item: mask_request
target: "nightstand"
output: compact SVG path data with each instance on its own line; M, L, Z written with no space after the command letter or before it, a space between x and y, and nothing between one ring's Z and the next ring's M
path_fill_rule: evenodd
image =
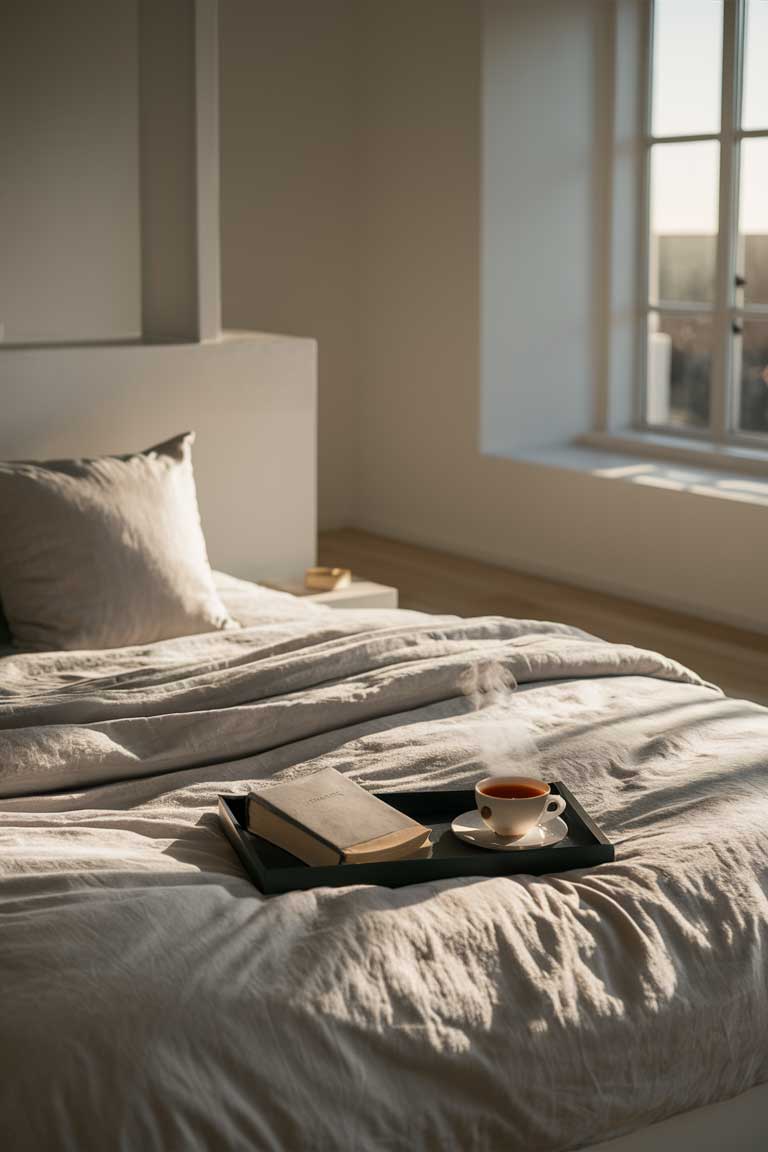
M360 579L353 578L352 583L344 588L318 592L306 590L300 582L264 582L265 586L294 595L302 599L337 609L362 609L366 608L377 609L392 609L398 607L398 592L396 588Z

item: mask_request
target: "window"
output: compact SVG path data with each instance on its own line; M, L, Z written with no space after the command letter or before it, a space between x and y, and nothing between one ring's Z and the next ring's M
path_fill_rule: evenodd
M639 412L641 427L726 443L768 447L768 0L653 0L648 35L648 86L644 132L644 195L641 202L643 247L641 270L644 325L641 347Z

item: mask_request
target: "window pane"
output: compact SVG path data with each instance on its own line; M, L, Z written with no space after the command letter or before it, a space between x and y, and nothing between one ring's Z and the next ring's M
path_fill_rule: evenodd
M740 427L745 431L768 432L768 321L752 321L748 320L743 323L743 334L735 339L736 348L737 368L741 382Z
M768 138L745 139L741 146L741 168L738 264L740 273L746 282L743 289L745 305L768 305Z
M742 114L742 126L746 129L768 129L768 0L748 0L746 16L745 63L744 90Z
M654 135L673 135L720 132L723 0L656 0L654 11L652 94L652 131Z
M655 145L651 152L651 178L649 280L650 301L710 303L714 301L718 218L718 192L719 146L716 141Z
M647 395L646 417L649 424L705 427L709 424L711 367L712 363L712 319L707 316L682 317L666 314L650 313L648 319Z

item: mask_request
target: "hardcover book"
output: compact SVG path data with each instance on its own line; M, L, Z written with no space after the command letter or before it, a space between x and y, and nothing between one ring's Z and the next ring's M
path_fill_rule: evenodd
M357 863L397 859L425 846L428 842L430 829L386 803L334 769L329 768L283 784L277 784L249 795L247 807L247 826L249 831L288 851L310 865Z

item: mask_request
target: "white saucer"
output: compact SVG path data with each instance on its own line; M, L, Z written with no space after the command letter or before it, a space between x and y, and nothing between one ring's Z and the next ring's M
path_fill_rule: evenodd
M567 824L559 816L545 823L537 825L520 838L507 839L499 836L486 826L476 808L453 819L451 826L455 835L466 842L476 846L499 851L508 851L547 847L560 842L568 833Z

